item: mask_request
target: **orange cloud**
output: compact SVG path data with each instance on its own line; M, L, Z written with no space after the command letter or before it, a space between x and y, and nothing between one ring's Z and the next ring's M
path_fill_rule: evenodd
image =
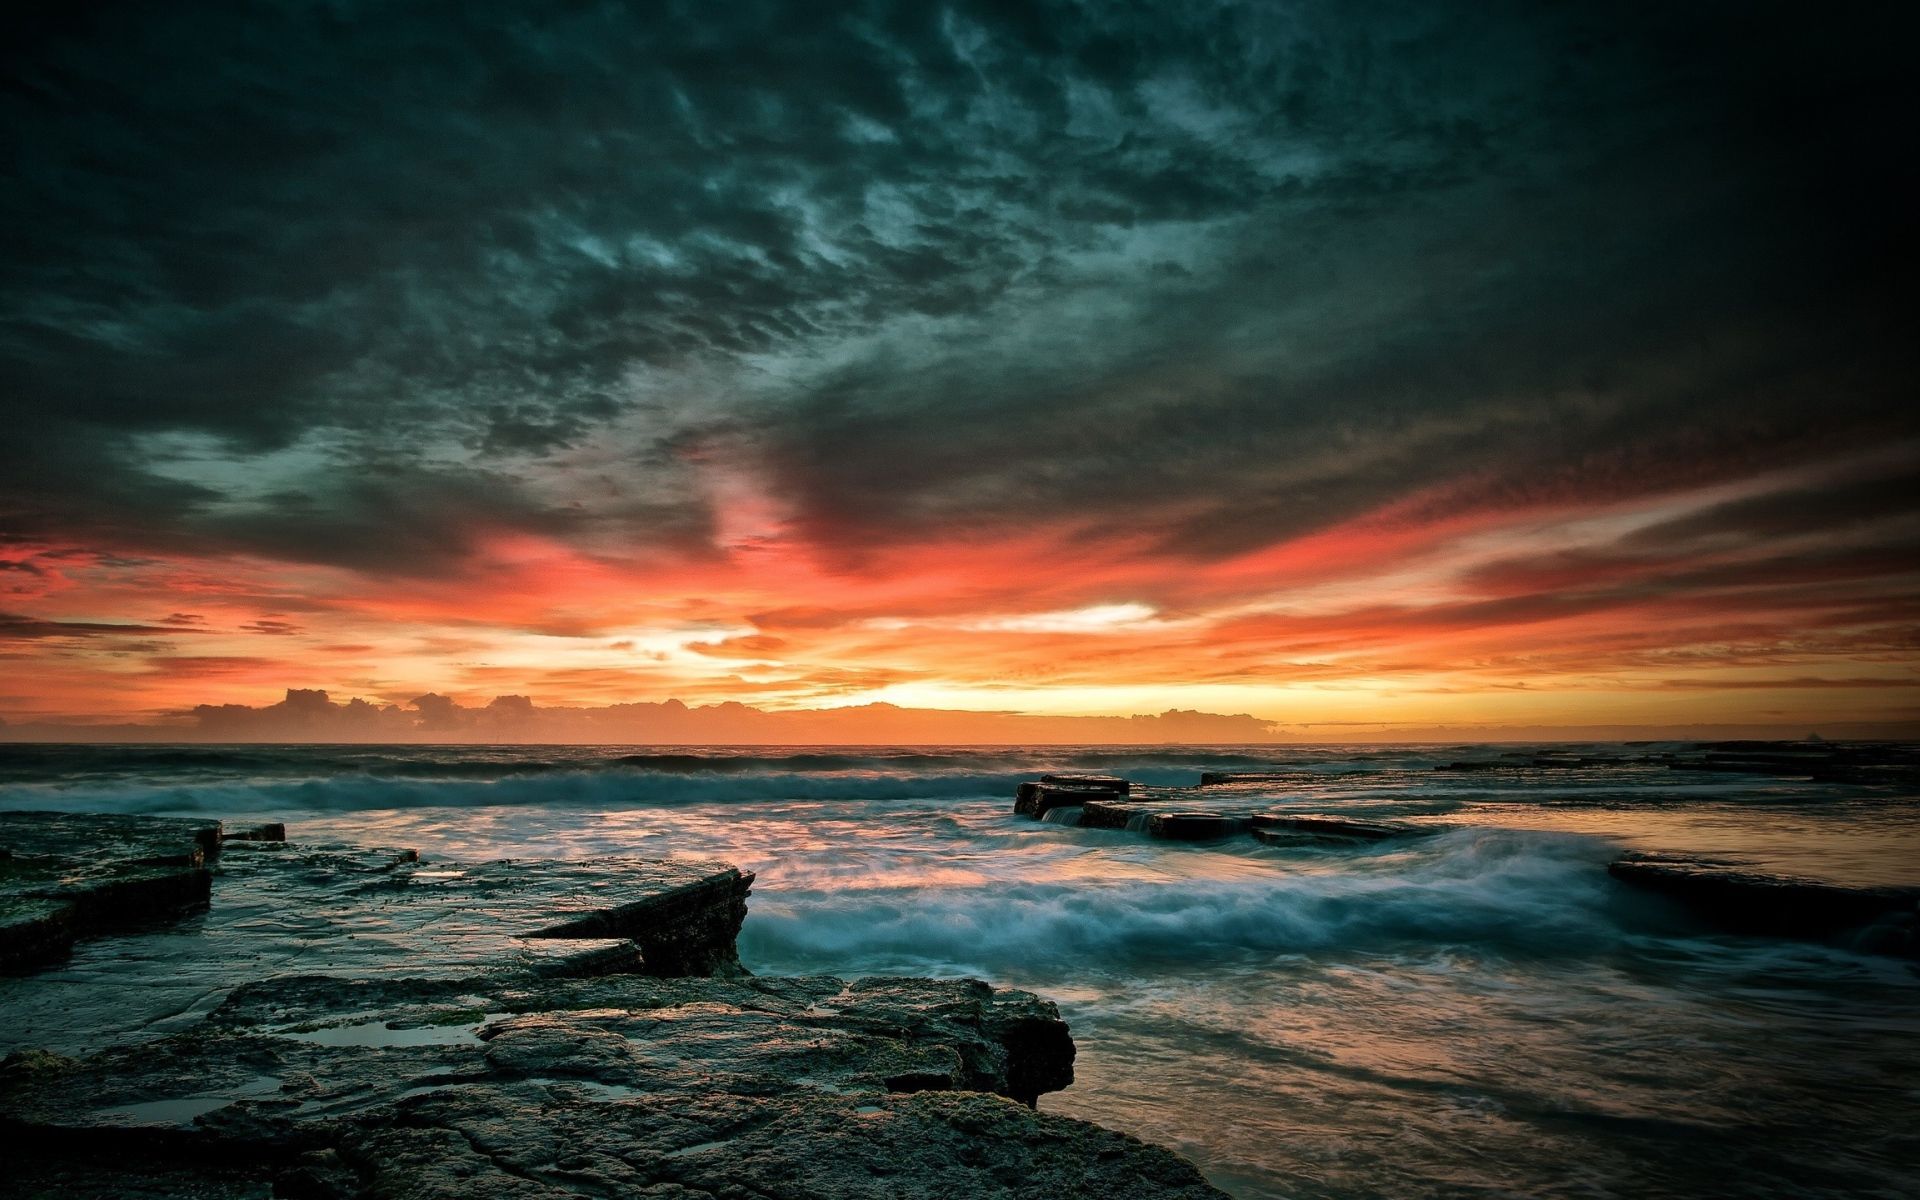
M1441 722L1506 713L1548 694L1567 721L1631 719L1634 694L1647 712L1666 713L1650 696L1684 697L1700 720L1755 718L1755 696L1786 697L1786 720L1867 719L1916 683L1920 579L1901 547L1820 537L1698 540L1698 528L1727 509L1723 490L1585 507L1469 508L1412 499L1328 528L1212 560L1179 558L1147 536L1097 540L1073 520L994 540L964 534L874 547L851 559L808 542L757 494L727 527L753 530L726 547L630 555L525 533L483 540L478 551L439 577L399 577L234 557L130 556L48 545L11 548L14 562L56 562L61 586L36 593L0 621L0 641L34 673L34 700L0 716L150 718L210 701L258 702L294 680L392 704L434 691L473 705L507 692L547 705L616 704L672 697L800 710L879 700L962 708L1117 714L1187 703L1294 722L1371 705L1385 718Z

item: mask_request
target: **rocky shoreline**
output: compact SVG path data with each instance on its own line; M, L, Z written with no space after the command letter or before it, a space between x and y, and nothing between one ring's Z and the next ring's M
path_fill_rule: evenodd
M1456 826L1434 820L1390 820L1274 809L1276 785L1294 780L1318 789L1327 777L1304 772L1207 772L1192 786L1146 786L1118 776L1052 774L1017 785L1013 812L1038 821L1081 828L1126 831L1173 842L1216 843L1248 836L1266 845L1340 847L1383 845L1445 833ZM1920 887L1857 887L1763 871L1740 859L1691 855L1628 854L1607 865L1613 880L1671 902L1692 918L1731 933L1821 941L1868 953L1920 958ZM1625 757L1528 750L1440 764L1433 770L1460 774L1561 772L1626 764L1677 771L1735 773L1857 784L1906 784L1920 767L1911 747L1882 745L1730 743ZM1366 771L1344 776L1363 783L1378 779Z
M1886 887L1847 887L1819 880L1756 871L1740 860L1635 853L1612 862L1607 869L1614 879L1671 899L1723 929L1738 933L1837 942L1865 952L1920 958L1920 888Z
M6 813L0 836L0 1000L10 1052L0 1064L0 1131L18 1151L8 1165L10 1193L24 1196L425 1197L641 1196L669 1200L859 1197L1220 1197L1196 1169L1174 1153L1092 1124L1036 1111L1038 1098L1072 1083L1073 1041L1052 1002L974 980L761 978L741 968L734 947L754 877L721 863L618 859L571 862L424 863L412 852L298 846L277 829L227 832L214 822Z

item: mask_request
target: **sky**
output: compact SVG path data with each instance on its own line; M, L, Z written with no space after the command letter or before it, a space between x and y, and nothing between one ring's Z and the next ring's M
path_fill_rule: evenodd
M1270 2L776 4L231 3L47 5L10 17L0 106L10 179L0 203L0 718L15 735L79 727L223 728L214 714L362 701L428 728L435 712L683 705L882 714L905 710L1099 717L1205 714L1284 737L1718 727L1920 733L1920 422L1913 411L1911 18L1887 5Z

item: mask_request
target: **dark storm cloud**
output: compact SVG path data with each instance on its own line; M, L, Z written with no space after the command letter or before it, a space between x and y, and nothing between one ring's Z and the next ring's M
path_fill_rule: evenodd
M1095 534L1143 530L1203 559L1316 528L1426 488L1443 489L1426 511L1611 500L1730 478L1913 433L1899 281L1885 255L1904 235L1891 207L1911 168L1886 160L1876 123L1892 90L1893 59L1862 44L1844 21L1816 31L1767 16L1730 24L1697 7L1676 15L1616 8L1489 38L1489 22L1455 14L1427 25L1354 19L1370 57L1319 53L1323 122L1302 141L1333 156L1329 171L1274 183L1219 221L1219 259L1209 269L1083 278L1062 303L1016 300L952 335L870 356L827 379L783 431L779 454L830 542L951 524L1015 525L1038 516L1093 520ZM1224 86L1218 93L1247 106L1242 128L1286 127L1276 91ZM1051 318L1049 342L1032 336L1032 312Z
M1150 534L1199 558L1236 551L1426 490L1444 507L1636 494L1913 435L1892 287L1912 160L1887 140L1902 41L1874 9L1733 5L996 5L285 5L49 6L14 30L0 104L14 177L0 211L0 520L113 544L218 547L380 571L444 571L499 529L698 545L710 524L679 448L722 430L827 546L1057 519ZM580 447L618 450L603 482L555 464ZM214 467L167 466L167 439L185 436Z
M1812 486L1793 488L1733 501L1643 528L1626 540L1631 545L1680 548L1714 539L1771 539L1809 535L1836 536L1896 520L1913 518L1914 498L1920 495L1920 474L1910 469L1891 474L1867 473L1862 477L1825 480Z
M241 512L202 515L196 525L206 541L276 558L331 564L401 575L432 574L453 569L489 534L505 531L531 531L562 535L576 523L569 513L533 503L508 477L492 472L447 468L423 469L397 462L363 465L319 478L308 487L283 489L259 496Z

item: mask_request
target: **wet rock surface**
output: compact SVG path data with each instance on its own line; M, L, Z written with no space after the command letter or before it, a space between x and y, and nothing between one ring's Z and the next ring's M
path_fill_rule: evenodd
M1173 812L1155 812L1146 819L1146 831L1155 838L1182 841L1200 841L1220 839L1243 833L1247 828L1246 819L1228 814L1203 811L1177 811Z
M1167 841L1216 842L1248 834L1267 845L1318 844L1353 845L1439 833L1450 827L1445 825L1265 811L1274 801L1271 784L1301 777L1297 772L1204 772L1198 787L1138 785L1102 777L1071 777L1085 781L1104 781L1097 790L1049 782L1067 777L1050 776L1018 786L1014 812L1037 819L1086 829L1123 830Z
M26 971L66 955L78 939L170 920L207 905L212 877L205 863L221 849L221 827L218 822L134 817L12 812L0 814L0 972Z
M284 823L274 822L253 827L240 829L222 829L222 843L233 841L284 842L286 838L286 829Z
M1049 773L1041 776L1040 782L1064 788L1086 791L1109 792L1124 796L1130 793L1132 786L1131 781L1121 776L1078 773Z
M1031 786L1017 797L1015 810L1037 818L1043 818L1056 808L1081 807L1091 802L1111 800L1121 794L1111 790L1071 787L1043 782Z
M1550 751L1546 752L1504 752L1494 757L1459 760L1437 765L1434 770L1445 772L1466 773L1495 771L1506 772L1529 772L1580 769L1598 767L1621 761L1616 758Z
M1041 820L1056 808L1080 807L1092 802L1111 801L1126 798L1131 788L1130 781L1114 776L1054 773L1044 775L1038 780L1020 784L1016 791L1015 812Z
M1088 801L1082 808L1080 826L1084 828L1119 829L1140 828L1155 809L1149 804L1109 799Z
M1304 842L1359 843L1383 841L1400 838L1433 835L1444 831L1444 825L1417 825L1402 821L1376 821L1317 814L1262 813L1249 818L1255 838L1269 844L1292 844Z
M1842 783L1912 785L1920 781L1920 751L1908 744L1803 742L1797 743L1748 742L1708 743L1669 757L1667 764L1671 770L1731 774L1747 774Z
M183 1163L252 1161L282 1194L448 1196L1218 1196L1184 1159L1113 1132L1036 1112L1023 1102L1071 1082L1072 1043L1050 1002L972 981L793 979L668 979L629 975L590 979L349 980L296 976L241 988L196 1031L82 1060L19 1054L0 1067L0 1109L14 1136L44 1147L123 1148L157 1172ZM62 1181L62 1154L45 1155L26 1177L50 1192Z
M1034 1109L1038 1097L1071 1084L1074 1043L1051 1002L971 980L752 978L732 952L752 877L723 864L644 861L421 863L417 855L234 838L218 862L214 907L172 927L142 929L76 950L74 963L0 985L14 1051L0 1062L0 1139L22 1149L7 1164L10 1196L550 1197L1219 1196L1185 1159L1117 1133ZM122 1021L161 995L167 1015L117 1029L106 1046L25 1048L19 1035ZM181 975L198 999L179 1010Z
M1713 924L1731 932L1834 941L1868 952L1920 957L1920 888L1850 887L1820 881L1756 871L1735 860L1656 855L1632 855L1611 863L1608 869L1613 878L1674 899Z
M30 976L0 980L0 1049L39 1045L66 1052L97 1048L109 1041L159 1036L199 1019L235 987L275 973L323 973L350 978L464 976L486 968L562 976L634 971L663 975L732 973L740 970L734 947L753 876L711 861L603 859L565 861L424 862L411 851L306 846L282 842L228 841L210 876L217 875L217 900L184 916L117 929L109 940L73 944Z
M1041 798L1053 795L1058 775L1020 785L1015 811L1054 824L1228 847L1243 834L1276 849L1387 850L1404 840L1445 834L1459 826L1431 819L1378 819L1288 808L1325 789L1329 779L1356 783L1362 794L1396 778L1393 769L1322 773L1280 768L1267 771L1204 771L1195 787L1102 783L1099 793L1074 794L1066 813ZM1863 887L1770 873L1736 860L1636 853L1609 864L1609 873L1622 882L1667 896L1717 927L1735 933L1824 941L1871 953L1920 957L1920 887ZM1484 751L1481 757L1457 759L1421 770L1462 776L1458 788L1474 788L1473 777L1491 772L1501 783L1587 769L1650 778L1675 770L1814 779L1884 787L1890 794L1909 784L1920 759L1915 747L1889 743L1703 743L1681 749ZM1299 784L1300 798L1288 797L1288 784Z

